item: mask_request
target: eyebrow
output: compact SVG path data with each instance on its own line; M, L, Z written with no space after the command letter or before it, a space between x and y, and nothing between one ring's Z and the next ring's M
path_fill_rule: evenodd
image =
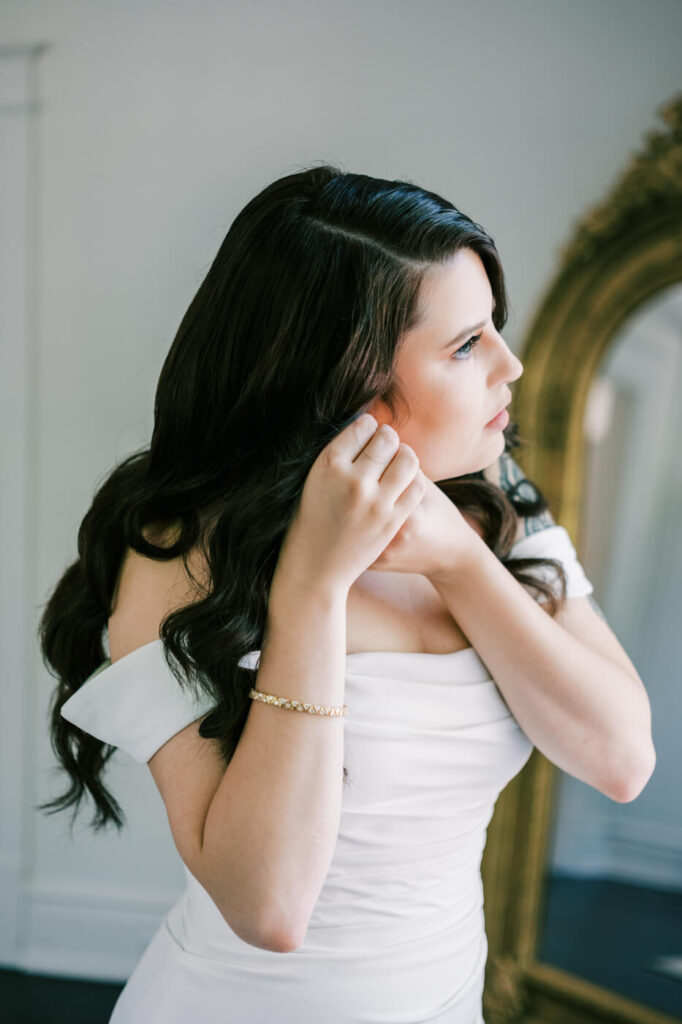
M472 334L484 326L487 321L484 320L470 327L463 329L458 335L447 342L443 347L444 350L455 344L467 336Z

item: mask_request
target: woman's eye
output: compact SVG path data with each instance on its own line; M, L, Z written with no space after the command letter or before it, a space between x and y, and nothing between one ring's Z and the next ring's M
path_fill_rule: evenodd
M467 358L482 336L482 333L471 338L466 342L460 348L456 350L451 357L452 359L456 359L461 352Z

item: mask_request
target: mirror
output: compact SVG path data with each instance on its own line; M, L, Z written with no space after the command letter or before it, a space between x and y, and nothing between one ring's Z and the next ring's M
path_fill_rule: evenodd
M682 643L679 584L682 579L682 462L679 451L682 423L682 284L664 289L635 313L612 341L588 392L584 418L584 468L580 522L581 561L595 589L595 599L647 685L658 761L653 776L636 801L620 805L571 776L561 773L555 790L537 958L649 1007L674 1015L682 1006L682 800L679 794L682 765L679 725L682 721Z
M608 195L578 223L519 353L525 370L517 385L515 412L521 438L530 442L513 454L527 476L539 485L557 522L567 528L594 589L593 599L636 666L649 694L657 762L653 775L636 801L620 804L554 767L537 749L497 799L481 864L488 949L483 1005L485 1024L678 1024L681 1020L682 803L679 792L682 745L679 736L682 706L679 588L681 553L682 461L680 457L682 374L682 95L659 108L665 127L651 131Z

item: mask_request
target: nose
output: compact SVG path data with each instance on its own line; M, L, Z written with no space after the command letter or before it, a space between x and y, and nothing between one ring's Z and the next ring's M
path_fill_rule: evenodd
M521 361L509 348L508 353L510 358L511 366L507 380L512 382L518 379L522 376L524 369L523 363Z
M523 363L511 350L500 334L501 347L500 354L500 358L496 366L498 378L508 383L515 381L520 378L523 373L524 369Z

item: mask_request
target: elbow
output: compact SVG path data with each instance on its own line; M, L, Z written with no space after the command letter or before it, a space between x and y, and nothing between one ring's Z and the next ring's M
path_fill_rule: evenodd
M634 801L641 793L653 774L656 763L656 753L652 742L646 754L640 758L635 766L631 766L627 772L622 770L616 775L616 782L611 784L608 790L604 790L609 797L618 803L628 803Z
M287 931L283 933L281 932L268 936L267 940L268 944L263 948L267 948L274 952L285 953L290 953L296 951L302 944L303 938L299 937L299 933Z
M296 951L302 943L303 939L300 933L289 929L271 930L267 931L247 932L236 932L243 940L258 948L277 953L290 953Z
M202 873L190 868L190 871L203 887L231 931L244 942L257 948L269 951L286 953L295 951L302 943L307 929L307 921L303 928L289 924L273 923L271 918L266 925L259 914L252 913L243 905L239 911L233 906L226 906L224 886L218 891L217 887ZM261 907L265 901L257 899L250 901L250 910L255 906Z
M242 921L236 922L230 919L221 911L225 920L233 932L243 941L250 945L267 951L281 953L288 953L296 951L302 943L305 936L306 927L302 929L291 926L277 926L257 924L250 922L246 923Z
M221 914L231 930L240 940L247 944L266 951L283 953L292 952L298 948L299 942L292 932L285 930L267 930L237 922L228 919L225 914Z
M300 921L290 922L280 926L261 931L264 941L268 944L264 947L276 952L287 953L295 952L303 944L308 926L307 919L304 923Z
M307 904L303 906L279 906L275 898L270 898L266 904L270 912L259 921L258 936L258 944L261 948L280 953L293 953L303 944L309 924L312 908Z

